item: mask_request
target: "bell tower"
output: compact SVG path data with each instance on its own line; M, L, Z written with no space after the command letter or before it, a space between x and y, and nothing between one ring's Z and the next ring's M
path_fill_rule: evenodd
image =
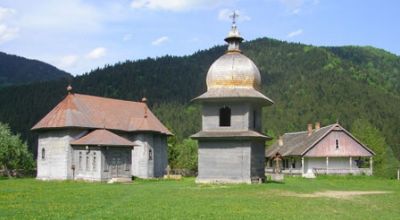
M208 71L206 81L208 91L192 100L202 104L202 130L190 137L198 140L199 145L198 160L198 174L196 182L201 183L247 183L258 182L265 179L264 169L265 153L265 141L271 138L262 133L262 107L270 105L274 102L260 92L261 80L260 72L252 60L242 54L239 46L243 40L236 25L236 19L238 15L234 12L232 16L232 27L225 40L229 44L226 52L212 64Z

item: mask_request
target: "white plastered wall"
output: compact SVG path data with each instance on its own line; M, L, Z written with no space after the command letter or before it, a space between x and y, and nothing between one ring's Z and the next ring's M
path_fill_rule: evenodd
M87 132L80 130L65 129L61 130L57 130L42 132L39 133L38 143L37 172L37 179L48 180L63 180L72 178L72 171L71 167L72 163L72 149L70 145L70 141L74 140L83 136ZM44 159L42 154L44 151Z

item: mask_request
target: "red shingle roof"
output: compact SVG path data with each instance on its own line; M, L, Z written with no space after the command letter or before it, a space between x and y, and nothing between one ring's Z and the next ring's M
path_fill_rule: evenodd
M266 149L265 153L266 157L272 157L279 152L283 156L302 156L306 154L308 150L309 150L316 145L316 143L325 137L333 130L339 130L344 132L347 134L357 142L364 148L373 155L376 155L373 151L359 141L349 132L345 129L339 124L335 123L336 124L329 125L313 131L311 135L308 135L308 131L295 132L291 133L285 133L282 137L284 143L281 147L277 141L268 148Z
M103 129L98 129L94 131L93 131L79 139L75 140L71 142L71 145L88 145L107 146L134 146L133 142L130 141L107 130Z
M31 129L33 130L70 127L92 128L96 128L125 131L127 132L146 131L158 132L163 134L172 135L172 134L154 115L148 108L146 104L142 102L134 102L101 97L71 93L63 100Z

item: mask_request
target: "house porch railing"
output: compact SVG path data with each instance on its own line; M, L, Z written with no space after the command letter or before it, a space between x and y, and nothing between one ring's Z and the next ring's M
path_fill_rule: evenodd
M301 175L302 173L301 167L300 169L284 169L280 171L284 174L293 175ZM269 174L274 173L274 169L272 168L265 168L265 172Z
M363 174L368 175L372 175L372 170L369 168L355 168L351 169L347 168L328 168L330 169L324 168L313 168L313 171L315 175L333 174L344 175L348 174L359 175Z
M369 168L355 168L351 169L347 168L328 168L330 169L324 168L314 168L312 172L316 175L324 175L328 174L345 175L349 174L356 175L363 175L361 174L368 175L372 175L372 170ZM281 170L281 173L289 175L302 175L302 169L300 168L298 169L285 169ZM265 169L265 173L269 174L274 173L274 169L269 167L268 167L266 168Z

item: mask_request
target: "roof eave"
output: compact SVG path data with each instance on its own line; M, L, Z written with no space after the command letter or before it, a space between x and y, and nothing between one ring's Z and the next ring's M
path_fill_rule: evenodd
M217 136L213 137L207 136L193 136L193 135L189 137L195 140L203 140L207 139L220 140L227 140L225 139L234 140L245 140L254 139L264 140L266 141L271 139L269 137L265 137L249 136L238 136L234 137L230 136Z
M231 96L223 97L225 96L217 97L203 97L199 96L189 101L192 103L196 103L213 102L217 102L222 100L231 101L236 101L249 100L254 101L260 103L264 106L269 106L274 104L274 102L272 100L258 97L243 97L245 96L237 97L229 97Z
M132 144L127 145L115 144L100 144L86 143L88 144L81 143L83 144L70 143L71 146L92 146L107 147L133 147L136 145Z
M112 128L96 126L92 127L86 126L70 126L52 127L38 127L38 128L34 126L29 130L37 132L40 131L52 130L67 129L72 129L70 128L77 129L104 129L116 131L129 132L148 132L161 134L169 136L174 136L174 134L169 131L166 132L157 130L125 130Z

